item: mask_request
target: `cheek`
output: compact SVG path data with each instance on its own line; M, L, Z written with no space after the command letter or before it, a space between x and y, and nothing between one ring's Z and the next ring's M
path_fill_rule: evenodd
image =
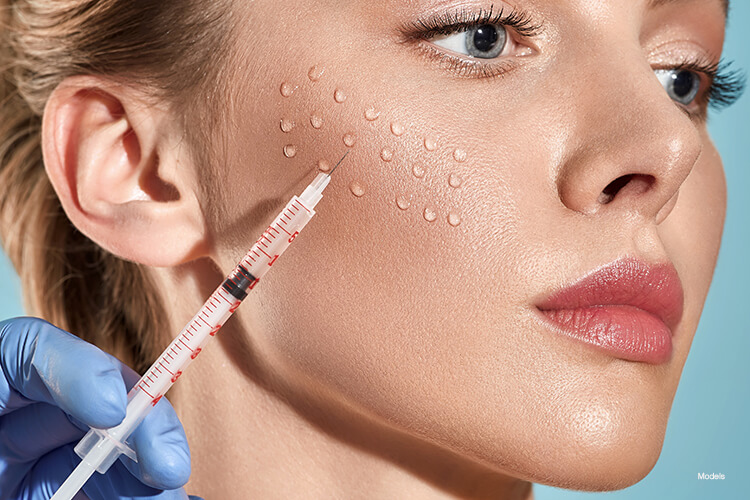
M317 64L304 71L275 83L278 89L273 97L275 102L267 124L276 152L272 164L281 162L280 171L298 176L311 171L330 172L346 151L350 153L332 181L334 185L343 186L352 198L369 198L370 208L386 211L405 218L412 224L427 224L436 229L459 227L466 209L459 191L470 172L472 162L464 145L449 133L441 135L423 119L419 119L420 112L416 100L389 103L387 99L365 97L375 91L366 85L337 77L323 65Z
M672 212L659 227L659 235L669 256L673 261L681 278L685 292L684 318L675 337L675 354L684 363L689 351L705 302L712 279L719 251L723 231L727 200L726 183L721 158L704 130L704 147L700 158L680 189L679 196ZM678 380L676 376L675 386Z

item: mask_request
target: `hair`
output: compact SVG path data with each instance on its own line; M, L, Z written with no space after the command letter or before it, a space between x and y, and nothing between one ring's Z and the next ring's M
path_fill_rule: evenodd
M142 374L159 354L158 340L167 326L165 310L157 290L145 267L110 254L77 230L66 215L45 171L41 148L42 112L51 93L67 77L78 75L100 75L148 87L155 96L179 105L195 93L209 89L222 63L216 58L228 33L227 2L188 0L8 0L0 2L0 239L21 280L25 310L111 352Z

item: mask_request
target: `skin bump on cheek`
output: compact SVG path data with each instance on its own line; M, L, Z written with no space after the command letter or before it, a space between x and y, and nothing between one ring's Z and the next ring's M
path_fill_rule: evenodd
M296 132L305 129L314 133L331 133L337 124L331 115L320 110L332 105L344 110L354 121L362 120L380 134L381 144L385 138L387 145L376 147L371 156L384 164L396 166L395 172L405 174L416 181L426 183L430 188L445 185L449 197L462 187L464 170L459 167L470 159L467 151L459 146L446 144L432 131L420 134L397 119L381 119L383 111L369 103L360 107L355 104L356 96L350 100L348 90L342 86L334 86L332 93L321 93L316 87L322 81L331 81L330 76L322 65L314 64L307 69L306 78L313 95L306 95L309 87L292 83L295 79L291 78L279 83L279 92L283 99L324 99L319 108L301 116L293 116L301 106L296 102L292 112L287 111L277 122L280 132L288 137L282 149L286 161L303 161L298 154L301 144L304 148L306 141L295 137ZM457 227L462 221L458 207L442 208L432 199L422 199L414 193L399 192L390 201L402 214L416 209L426 223L434 223L440 218L451 227ZM369 148L367 133L357 133L351 128L338 137L347 149ZM349 192L356 198L362 198L369 192L365 182L354 180L349 183ZM330 159L320 158L313 162L319 172L331 172L332 166ZM409 151L414 151L410 144L416 143L426 159L411 159ZM455 172L456 167L463 173Z

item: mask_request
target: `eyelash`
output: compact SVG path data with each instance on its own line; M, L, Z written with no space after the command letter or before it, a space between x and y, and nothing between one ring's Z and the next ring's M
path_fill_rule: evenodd
M473 13L464 9L442 13L406 24L400 30L406 41L412 40L427 41L438 35L449 35L464 32L474 27L488 24L509 27L523 38L534 38L542 32L544 24L535 21L527 11L513 9L507 14L502 8L496 13L492 5L489 10L480 9ZM708 89L703 93L699 103L701 111L699 115L704 117L709 106L713 109L718 110L731 106L744 93L746 82L745 74L740 70L730 68L731 62L714 63L699 57L686 59L675 65L662 68L673 70L688 70L705 76L709 82ZM422 47L434 58L461 77L471 77L488 78L501 76L514 66L512 62L506 61L495 63L457 57L433 47Z
M438 35L449 35L464 32L476 26L487 25L500 25L511 28L519 35L525 38L533 38L542 32L542 24L535 22L527 12L515 8L508 13L502 8L496 13L492 5L489 10L480 9L476 12L471 12L465 9L461 9L438 14L425 19L418 19L402 27L400 31L405 37L405 41L414 40L427 41ZM507 61L496 63L479 61L456 57L434 48L423 47L427 50L429 56L436 58L450 70L454 71L458 76L487 78L500 76L513 66Z
M704 75L709 80L709 86L696 100L700 110L699 116L704 118L708 107L718 111L734 104L744 92L746 84L745 74L740 70L731 68L732 62L721 61L717 63L702 57L685 59L676 65L663 68L677 71L684 70Z

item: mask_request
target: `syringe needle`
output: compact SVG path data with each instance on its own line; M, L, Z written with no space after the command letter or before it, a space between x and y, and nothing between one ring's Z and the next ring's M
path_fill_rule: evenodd
M331 175L335 170L343 161L349 153L351 151L347 151L344 155L335 166L328 174L328 177L332 176Z

